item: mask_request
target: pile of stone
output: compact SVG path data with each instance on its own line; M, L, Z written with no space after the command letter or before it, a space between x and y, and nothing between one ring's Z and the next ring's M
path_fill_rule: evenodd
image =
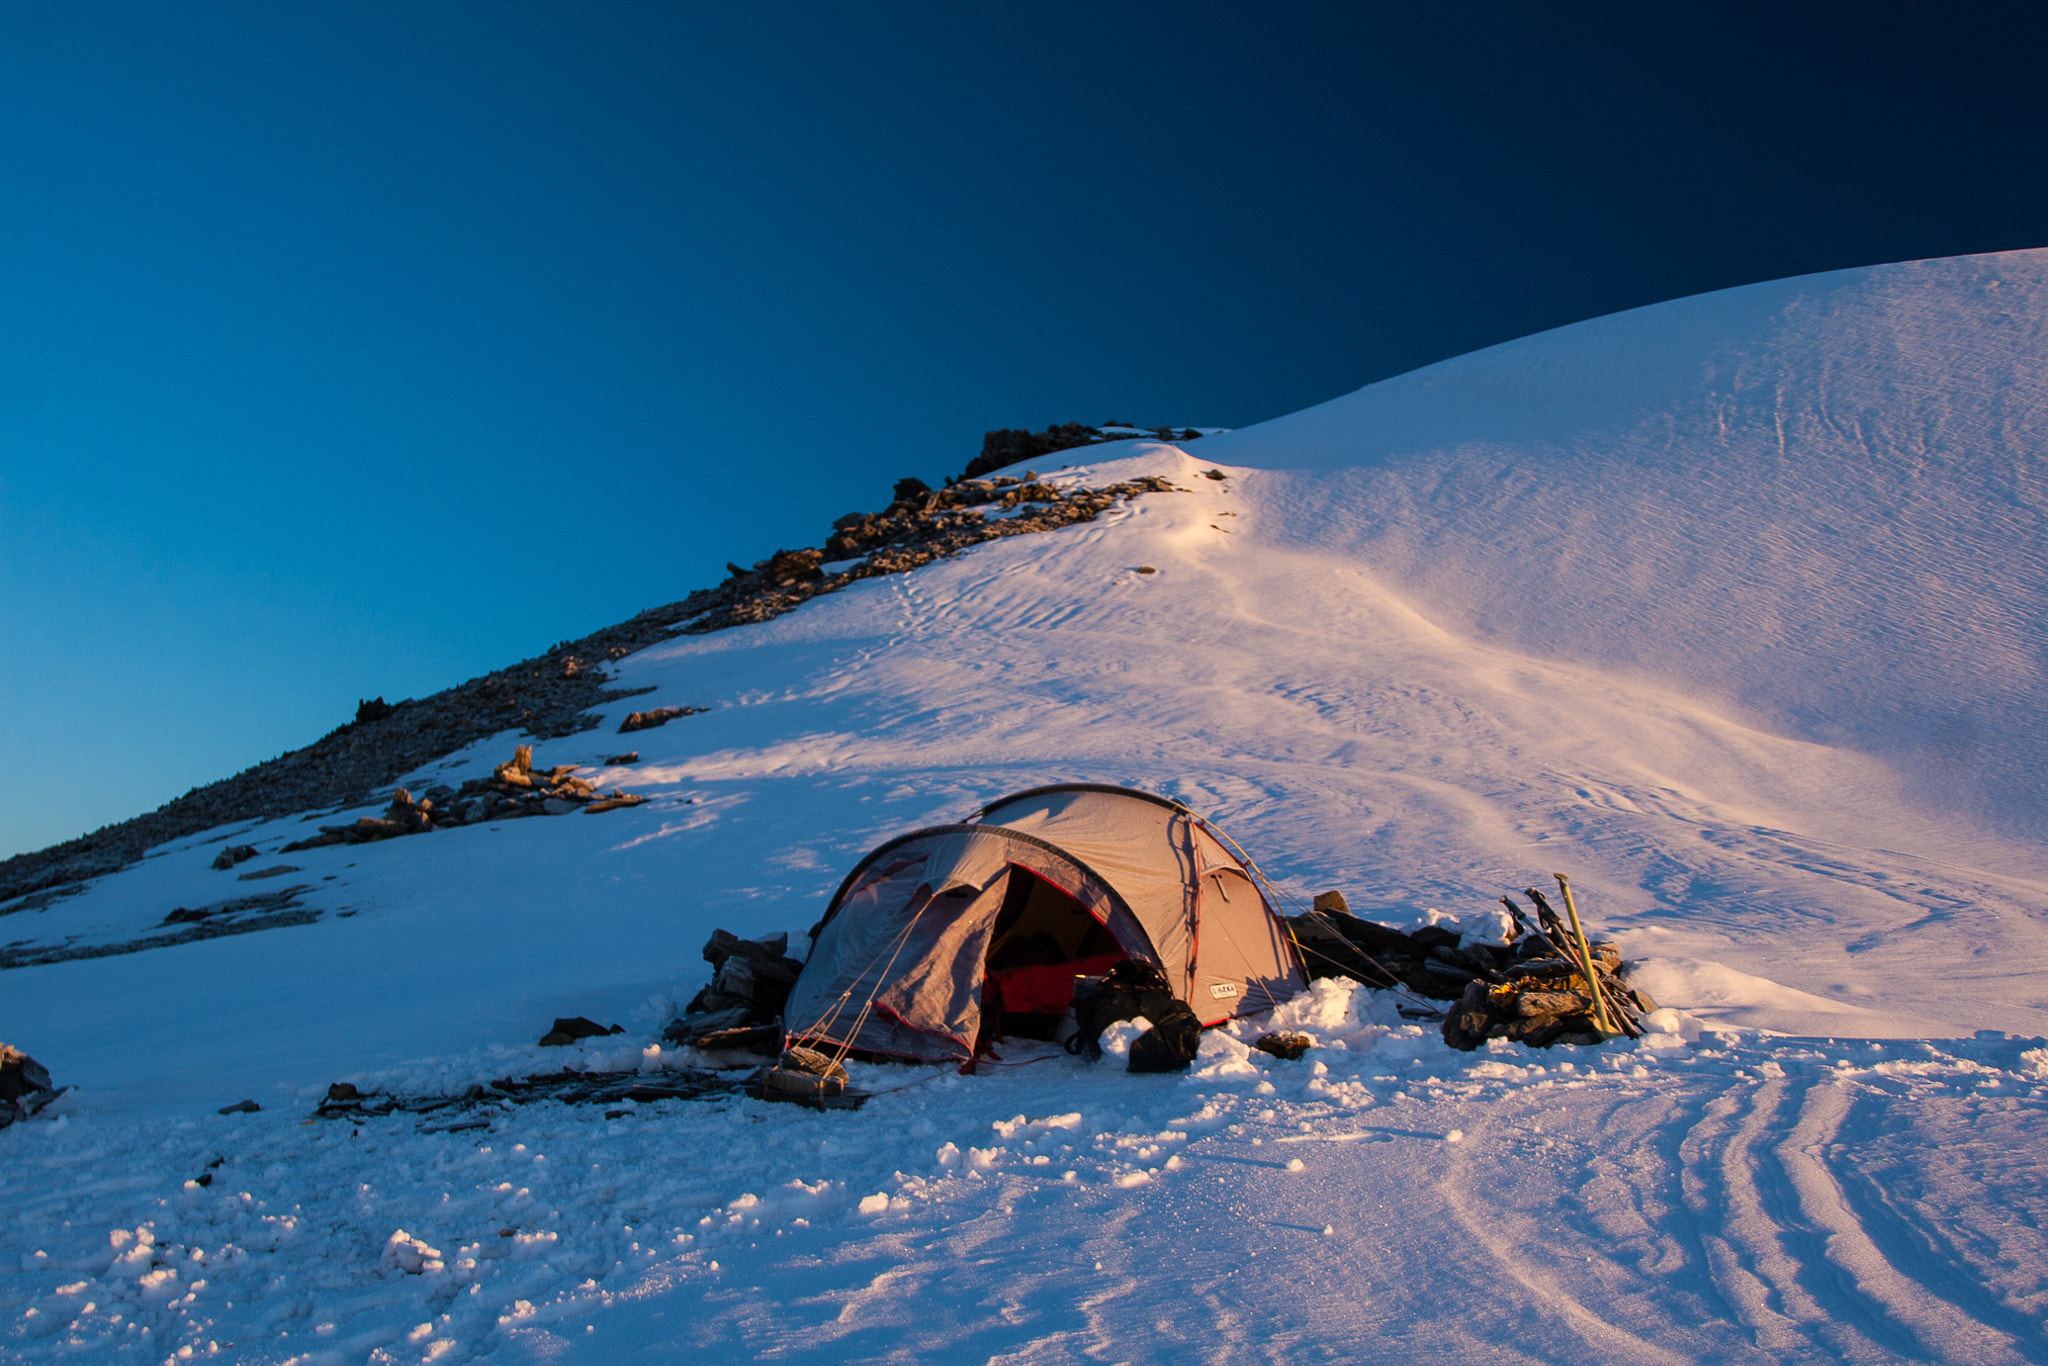
M693 998L684 1011L664 1029L665 1040L709 1051L740 1051L775 1057L780 1052L783 1035L782 1011L803 964L787 955L787 933L780 933L755 939L743 939L721 929L705 944L702 957L714 967L713 981Z
M0 1130L18 1121L31 1118L66 1089L56 1087L47 1069L26 1053L0 1042Z
M1443 1013L1443 1038L1453 1047L1468 1052L1497 1037L1540 1049L1560 1043L1592 1045L1617 1036L1635 1037L1643 1033L1643 1017L1658 1009L1654 1001L1626 982L1627 967L1613 942L1589 938L1555 914L1541 891L1525 889L1537 910L1533 918L1505 896L1512 930L1504 944L1464 942L1459 935L1435 926L1407 932L1350 915L1340 894L1327 892L1316 899L1315 910L1287 921L1312 976L1344 975L1364 984L1455 1004ZM1425 1019L1436 1013L1405 1012Z
M818 595L831 592L863 579L906 572L994 539L1048 531L1091 520L1127 497L1178 490L1161 476L1149 476L1096 488L1060 488L1027 471L1023 480L1007 476L964 480L935 491L916 478L898 481L894 502L879 513L849 513L835 521L833 534L820 549L781 550L749 569L728 563L729 578L716 589L692 596L687 603L704 603L700 614L681 628L686 633L704 633L771 619Z
M1316 896L1313 911L1287 920L1311 976L1345 976L1374 988L1400 988L1418 997L1447 1001L1461 999L1467 985L1474 980L1492 980L1517 960L1518 941L1504 949L1481 945L1461 947L1461 934L1435 925L1407 932L1351 915L1342 894L1334 891Z
M1644 1017L1658 1008L1653 1000L1624 981L1625 965L1612 944L1594 940L1589 945L1594 955L1593 981L1598 984L1598 1003L1585 972L1570 954L1539 951L1504 971L1505 982L1472 981L1443 1023L1443 1037L1451 1047L1471 1052L1495 1037L1541 1049L1559 1043L1594 1045L1616 1036L1639 1037L1645 1032Z
M459 789L437 784L416 800L406 788L397 789L383 817L364 817L349 825L319 827L318 835L283 846L282 853L338 844L360 844L456 826L527 817L606 812L642 804L646 798L615 789L602 795L593 784L577 776L573 764L539 770L532 766L532 745L519 745L512 760L498 766L490 778L467 780ZM214 867L233 867L247 846L222 852Z

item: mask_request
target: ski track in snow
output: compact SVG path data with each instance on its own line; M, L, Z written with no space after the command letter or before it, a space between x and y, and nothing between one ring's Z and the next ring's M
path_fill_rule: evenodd
M646 806L279 856L299 820L209 831L42 909L0 916L0 946L88 948L136 941L173 910L294 886L318 923L0 973L0 1031L78 1087L40 1121L0 1131L0 1360L613 1361L636 1350L782 1361L1423 1361L2048 1362L2048 1044L2048 934L2048 863L2038 842L2042 624L2048 617L2041 383L2048 252L1818 276L1641 310L1468 356L1191 449L1134 442L1055 476L1106 481L1159 472L1180 486L1088 523L851 588L767 624L664 644L618 664L620 683L657 689L535 755L647 795ZM707 976L697 952L711 930L807 929L847 867L879 840L1042 781L1124 782L1179 798L1235 836L1292 897L1339 886L1360 914L1396 921L1467 915L1562 868L1680 1030L1628 1048L1456 1054L1367 995L1329 986L1282 1011L1325 1045L1283 1064L1216 1033L1189 1078L1139 1078L1058 1058L979 1075L867 1068L885 1094L859 1113L819 1115L750 1101L508 1110L487 1131L422 1133L413 1119L303 1123L330 1080L429 1092L563 1064L530 1041L558 1014L621 1020L632 1032L568 1055L602 1067L675 1061L646 1041ZM457 782L510 755L509 732L407 780ZM650 703L713 708L625 740L616 721ZM230 874L207 866L227 841L264 853ZM630 743L643 763L600 768Z
M299 1108L136 1124L82 1113L45 1125L0 1178L15 1301L4 1349L22 1359L160 1360L187 1346L245 1361L612 1360L629 1348L786 1361L1330 1360L2036 1362L2048 1360L2048 1203L2036 1133L2048 1101L2048 1051L2008 1039L1938 1042L1655 1036L1635 1047L1457 1054L1365 991L1328 983L1282 1012L1323 1044L1298 1063L1279 1062L1215 1034L1189 1077L1137 1078L1056 1055L973 1078L914 1068L857 1068L865 1084L900 1087L856 1114L818 1114L744 1101L634 1105L620 1119L548 1103L499 1112L488 1132L424 1133L417 1117L304 1125ZM385 1249L403 1235L435 1258L412 1273ZM618 1046L589 1045L588 1061L615 1064Z

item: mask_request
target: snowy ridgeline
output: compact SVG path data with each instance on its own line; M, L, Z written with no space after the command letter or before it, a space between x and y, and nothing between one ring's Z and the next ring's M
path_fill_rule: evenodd
M1297 1063L1249 1050L1250 1026L1211 1033L1190 1076L1146 1079L1023 1046L989 1074L854 1065L859 1084L895 1091L853 1115L735 1101L634 1107L620 1117L545 1105L501 1116L488 1132L423 1133L413 1117L303 1125L299 1109L138 1125L88 1113L37 1126L37 1159L0 1168L9 1310L0 1349L32 1359L165 1360L186 1347L240 1361L616 1361L641 1348L802 1361L1257 1358L1449 1360L1502 1353L1603 1361L2039 1360L2048 1301L2037 1122L2048 1090L2048 1049L2009 1042L1750 1041L1663 1013L1660 1032L1631 1047L1456 1054L1366 991L1326 982L1269 1023L1306 1030L1319 1045ZM579 1059L592 1068L630 1062L634 1051L593 1043Z
M767 623L666 642L623 659L599 730L539 744L533 762L646 800L598 817L480 821L407 839L281 852L318 823L245 823L179 841L82 892L0 918L0 949L44 964L0 971L0 1032L79 1090L0 1136L0 1355L160 1360L187 1346L240 1360L609 1359L640 1343L811 1360L1325 1359L2048 1360L2048 1183L2041 1167L2048 879L2035 833L2048 740L2037 706L2044 620L2042 252L1819 276L1636 311L1448 362L1281 421L1179 447L1143 442L1095 449L1054 476L1068 486L1158 477L1172 484L1076 525L850 587ZM833 1116L738 1101L508 1111L485 1132L301 1123L336 1079L417 1091L561 1065L532 1042L556 1015L630 1022L630 1035L576 1052L590 1065L660 1065L659 1013L704 985L708 934L808 928L844 872L878 841L1041 782L1115 782L1175 796L1232 833L1291 897L1336 887L1368 918L1481 925L1498 897L1567 871L1596 932L1616 940L1676 1029L1627 1048L1459 1054L1338 988L1287 1008L1323 1045L1285 1064L1213 1035L1194 1076L1152 1080L1058 1058L975 1078L884 1069L863 1082L918 1084ZM413 792L488 776L520 737L501 733L405 778ZM638 763L606 765L627 711L709 707L633 737ZM218 923L247 932L125 953L171 927Z

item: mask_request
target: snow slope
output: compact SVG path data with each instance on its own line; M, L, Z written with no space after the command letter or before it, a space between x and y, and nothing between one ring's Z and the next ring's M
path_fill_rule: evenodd
M2010 831L2048 833L2048 250L2027 251L1834 272L1689 298L1578 324L1434 365L1198 448L1247 465L1316 473L1288 480L1278 503L1302 544L1357 553L1443 626L1484 641L1653 678L1733 706L1779 732L1877 754L1893 762L1927 804L1967 807Z
M275 856L299 822L210 832L43 910L0 919L0 943L129 940L177 907L299 884L320 923L0 974L0 1033L79 1086L58 1121L0 1131L0 1353L159 1361L186 1346L240 1360L617 1360L637 1349L799 1360L2048 1360L2048 1191L2038 1157L2048 1063L2048 1034L2048 884L2029 801L2039 749L2042 277L2048 255L2029 253L1820 276L1640 310L1481 352L1189 450L1136 442L1058 476L1097 483L1156 471L1180 485L1079 528L990 544L912 575L869 581L765 625L674 641L620 663L621 682L656 688L535 761L590 764L631 743L644 761L595 776L650 796L647 806ZM561 1062L529 1042L559 1013L621 1020L633 1034L580 1050L592 1062L660 1067L659 1017L702 983L708 930L804 930L849 863L877 840L1037 781L1119 781L1177 795L1227 828L1296 896L1338 886L1369 916L1467 916L1561 868L1667 1006L1667 1032L1632 1048L1455 1054L1366 995L1329 987L1287 1010L1326 1045L1290 1065L1215 1035L1189 1078L1139 1078L1057 1057L975 1078L870 1068L890 1093L852 1116L673 1101L618 1118L539 1105L467 1134L300 1123L332 1079L431 1089ZM626 739L616 720L651 703L714 709ZM508 734L418 778L459 780L510 754ZM207 865L228 838L267 855L228 874ZM262 1114L213 1114L246 1094Z

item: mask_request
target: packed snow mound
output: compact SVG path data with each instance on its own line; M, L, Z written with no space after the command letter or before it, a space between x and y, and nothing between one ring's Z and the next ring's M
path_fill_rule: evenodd
M1287 417L1202 442L1198 455L1290 475L1246 484L1305 544L1347 548L1445 628L1543 656L1643 675L1743 711L1766 728L1882 756L1904 772L1921 802L1989 817L2009 831L2048 835L2048 688L2048 249L1835 271L1678 300L1557 329L1424 368Z

